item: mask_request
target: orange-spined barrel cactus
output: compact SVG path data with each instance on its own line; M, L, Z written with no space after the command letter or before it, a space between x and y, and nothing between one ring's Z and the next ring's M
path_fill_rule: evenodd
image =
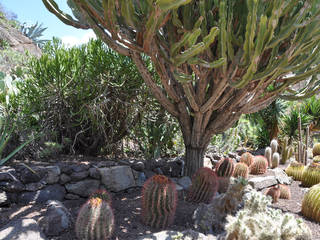
M242 177L246 179L248 178L249 171L249 167L244 163L243 163L240 162L235 165L235 169L233 175L233 177L237 178L238 177Z
M313 157L314 157L318 155L320 155L320 143L316 143L313 147Z
M102 199L102 200L107 202L111 207L112 199L110 193L103 189L100 189L96 191L91 194L89 198L98 198Z
M291 192L289 186L283 184L279 184L280 194L280 198L283 199L291 199Z
M289 166L286 168L285 172L286 172L288 176L292 176L294 180L301 181L304 170L305 167L303 163L301 163L294 161L295 162L291 162Z
M320 222L320 184L319 184L312 186L304 196L302 203L302 209L301 211L304 216L312 219L316 221L316 222Z
M194 175L192 179L192 184L189 190L187 200L190 201L198 203L202 202L209 203L211 200L215 195L218 189L218 179L216 174L212 169L205 167L199 169L198 170Z
M253 155L251 154L252 153L246 152L242 154L240 158L240 162L241 162L245 163L249 168L253 162Z
M310 187L316 184L320 183L320 164L318 163L311 163L304 171L302 177L302 185L308 187Z
M254 159L254 161L250 167L250 173L253 174L257 175L260 174L264 174L267 170L268 164L267 159L263 156L256 156L252 159Z
M234 168L234 164L232 159L228 158L222 158L217 164L215 168L217 173L218 177L231 177L233 174Z
M177 192L175 184L172 180L163 175L155 175L146 181L143 187L142 194L142 214L143 220L145 224L158 229L166 227L172 223L174 219L176 209L177 197Z
M105 201L100 198L96 197L97 198L91 198L82 206L80 210L76 221L75 230L77 236L79 240L105 240L110 238L112 234L114 227L114 217L113 212L109 203Z
M279 197L280 199L281 192L279 187L278 186L274 186L269 188L268 188L265 194L271 196L273 200L272 202L274 203L278 202Z

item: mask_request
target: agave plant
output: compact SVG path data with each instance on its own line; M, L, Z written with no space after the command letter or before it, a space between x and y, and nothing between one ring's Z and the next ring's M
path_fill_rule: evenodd
M40 25L37 21L36 23L31 25L26 25L28 24L24 23L20 26L20 31L26 36L32 40L37 46L41 48L50 40L40 39L43 35L43 33L47 28L42 26L42 22Z

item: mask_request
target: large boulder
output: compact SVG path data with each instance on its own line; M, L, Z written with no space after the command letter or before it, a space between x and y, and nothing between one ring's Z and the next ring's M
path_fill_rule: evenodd
M135 186L135 181L131 168L128 166L114 166L116 167L105 168L101 168L99 169L101 177L101 181L106 187L108 189L111 191L118 192Z
M279 184L283 184L290 185L292 183L293 179L287 175L285 171L284 170L279 168L274 168L276 169L271 169L270 171L275 177Z
M25 205L35 202L36 203L44 203L49 200L56 200L61 201L63 200L66 193L65 188L58 184L53 184L55 185L50 185L40 190L33 192L26 192L22 193L18 199L18 203Z
M69 183L65 185L67 191L70 193L78 195L82 197L87 197L89 196L95 191L100 188L99 187L100 181L91 179L88 179L74 183Z
M44 181L48 184L54 184L58 182L59 181L59 177L61 173L61 171L59 167L57 166L48 166L43 169L46 174Z
M275 176L263 176L261 177L254 177L250 179L249 180L249 184L252 185L253 188L257 190L261 190L268 187L278 184L278 182Z

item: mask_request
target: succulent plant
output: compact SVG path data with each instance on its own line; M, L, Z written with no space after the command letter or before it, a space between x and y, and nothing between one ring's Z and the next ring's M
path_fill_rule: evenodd
M75 226L75 231L78 239L83 240L93 240L108 239L111 237L114 226L114 217L113 212L109 203L105 201L98 197L94 198L90 198L81 208L78 215Z
M320 163L320 155L315 156L313 158L313 162L316 163Z
M280 163L283 164L285 164L289 158L293 155L294 149L293 151L293 147L288 146L288 137L285 137L282 147L281 159Z
M177 192L175 184L172 180L163 175L155 175L147 180L143 186L142 195L142 215L144 223L154 228L164 228L173 222L175 214L176 209L177 197Z
M302 177L305 167L303 163L301 163L294 161L295 162L291 162L289 166L286 168L285 172L286 172L288 176L292 176L294 180L301 181L302 179Z
M212 169L205 167L199 169L198 170L194 175L192 178L192 184L189 190L187 200L192 202L201 203L199 202L209 203L215 195L218 189L219 181L218 183L218 178L216 174Z
M320 183L320 164L318 163L311 163L304 171L302 177L302 185L306 187L310 187L316 184Z
M314 157L318 155L320 155L320 143L316 143L313 147L313 157Z
M268 166L271 166L272 150L271 147L267 147L265 150L265 154L264 155L266 158L268 162Z
M277 152L273 154L272 157L272 163L271 167L273 168L277 168L279 165L280 157L279 152L278 154Z
M250 167L250 173L255 175L264 174L267 170L268 164L267 159L263 156L256 156L255 155L254 160L253 164Z
M291 192L289 186L282 184L277 185L279 186L280 192L280 198L283 199L291 199Z
M89 198L99 198L108 203L109 203L110 207L112 204L112 199L110 193L103 189L99 189L101 190L98 190L92 193Z
M302 203L302 207L301 211L304 216L312 219L317 222L320 222L320 184L318 184L313 186L312 186L304 196Z
M231 177L233 175L234 167L234 163L232 159L228 158L222 158L217 164L215 168L218 177Z
M278 147L278 141L275 139L273 139L270 144L270 146L272 150L272 156L276 151L277 153Z
M236 164L235 167L233 175L233 177L237 178L238 177L242 177L246 179L248 178L249 171L249 167L244 163L240 162Z
M251 153L247 152L246 152L242 154L240 158L240 162L245 163L249 168L253 162L253 155Z
M268 188L265 194L269 196L272 196L270 197L274 200L271 202L275 203L278 202L279 199L281 194L280 188L278 186L275 186Z

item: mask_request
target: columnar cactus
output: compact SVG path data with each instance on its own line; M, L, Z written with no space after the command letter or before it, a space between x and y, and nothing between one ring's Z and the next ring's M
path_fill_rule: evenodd
M238 177L242 177L246 179L248 178L249 171L249 167L244 163L239 162L239 163L236 164L235 167L233 175L233 177L237 178Z
M291 199L291 192L289 186L283 184L279 184L280 194L280 198L283 199Z
M201 203L199 202L209 203L215 195L218 189L219 181L218 183L218 178L216 174L212 169L205 167L203 167L198 170L194 175L192 179L192 184L189 190L187 200L192 202Z
M284 140L282 147L281 160L280 162L281 164L285 164L289 158L293 155L293 147L288 146L288 140L287 136Z
M251 154L252 153L246 152L241 155L240 162L245 163L249 168L253 162L253 155Z
M312 219L315 221L320 223L320 184L317 184L310 188L306 194L304 196L302 203L302 207L301 211L304 216Z
M276 139L273 139L270 144L270 146L272 150L272 156L276 151L277 153L278 147L278 143Z
M286 168L285 172L286 172L288 176L292 176L294 180L301 181L304 170L305 167L303 163L301 163L294 161L295 162L291 162L289 166Z
M271 166L272 151L271 147L267 147L265 150L265 154L264 155L266 158L268 162L268 166Z
M302 177L302 185L308 187L310 187L316 184L320 183L320 164L316 163L311 163L304 171Z
M92 193L89 198L99 198L108 203L109 203L110 207L112 204L112 199L110 193L103 189L99 190L98 190Z
M76 221L75 230L77 236L79 240L99 240L104 239L102 240L108 239L111 237L114 226L114 217L113 212L109 203L105 201L100 198L96 197L97 198L91 198L82 206L80 210Z
M279 199L281 194L280 188L278 186L275 186L268 188L265 194L272 197L273 201L271 202L275 203L278 202Z
M163 175L155 175L146 181L143 187L142 194L142 215L144 223L154 228L165 228L173 222L176 210L177 194L175 183L168 178Z
M268 164L267 159L263 156L256 156L255 155L254 160L253 164L250 167L250 173L255 175L264 174L267 170Z
M313 147L313 157L314 157L318 155L320 155L320 143L316 143Z
M272 157L272 166L271 164L272 168L277 168L279 165L280 157L279 152L278 154L277 152L273 154Z

